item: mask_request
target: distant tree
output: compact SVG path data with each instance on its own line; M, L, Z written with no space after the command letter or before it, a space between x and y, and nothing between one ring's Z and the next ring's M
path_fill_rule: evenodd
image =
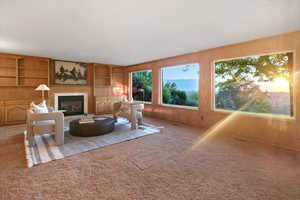
M169 88L165 87L163 87L163 103L169 104L171 101L170 102L171 96L171 92Z
M199 95L198 91L195 91L187 93L187 100L185 105L190 106L198 106L199 102Z
M248 84L234 84L220 88L216 95L216 108L222 109L233 110L240 110L244 111L253 112L268 113L272 111L271 107L266 101L267 93L260 90L260 89L256 84L250 83L246 83Z
M177 89L176 83L172 82L166 82L168 83L164 84L163 91L163 102L169 104L182 105L186 105L187 96L185 91L181 91Z

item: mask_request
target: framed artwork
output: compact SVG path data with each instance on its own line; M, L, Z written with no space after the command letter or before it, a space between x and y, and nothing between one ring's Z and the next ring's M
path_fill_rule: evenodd
M87 68L87 64L83 63L65 61L54 60L54 84L69 85L87 85L88 73Z

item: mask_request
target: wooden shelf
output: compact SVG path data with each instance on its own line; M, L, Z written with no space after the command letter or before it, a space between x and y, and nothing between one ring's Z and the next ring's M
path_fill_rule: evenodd
M3 75L5 76L0 75L0 78L16 78L18 76L7 76Z
M36 57L31 57L27 56L21 57L15 56L17 57L9 56L0 56L0 75L0 86L32 86L34 87L40 84L49 84L49 59Z
M1 68L14 69L16 68L12 66L1 66Z
M37 77L23 76L18 76L19 78L32 79L48 79L48 77Z
M112 66L110 65L98 64L94 64L94 94L95 96L99 96L103 95L110 96L111 94L112 76Z

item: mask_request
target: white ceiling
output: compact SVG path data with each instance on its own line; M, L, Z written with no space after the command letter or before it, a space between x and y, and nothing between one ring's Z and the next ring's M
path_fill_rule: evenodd
M160 0L23 0L0 0L0 52L15 53L29 55L42 56L65 60L108 63L112 64L127 65L178 55L205 49L259 38L292 31L300 30L300 0Z

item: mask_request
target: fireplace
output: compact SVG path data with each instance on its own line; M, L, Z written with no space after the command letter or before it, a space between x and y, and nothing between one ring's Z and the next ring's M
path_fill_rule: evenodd
M83 93L55 93L54 95L55 99L54 101L56 110L63 110L65 116L76 115L86 114L87 112L87 94Z
M73 115L77 115L84 114L84 96L59 96L58 99L58 110L64 110L64 115L66 116Z

